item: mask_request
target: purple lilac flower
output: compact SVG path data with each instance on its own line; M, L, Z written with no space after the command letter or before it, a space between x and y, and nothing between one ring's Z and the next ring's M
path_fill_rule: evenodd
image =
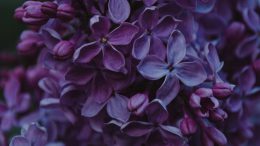
M40 146L106 146L205 146L235 146L239 145L252 146L260 144L258 137L259 125L260 82L259 77L260 64L259 43L259 11L260 5L257 0L159 0L49 0L44 1L27 1L15 10L14 17L21 22L27 24L28 28L21 35L17 48L18 55L8 55L4 52L0 52L0 93L4 93L0 98L0 145L21 146L35 145ZM21 134L15 132L21 127Z
M89 62L102 51L103 61L104 66L108 69L112 71L118 71L124 67L125 65L125 59L122 53L115 48L114 45L128 45L138 31L138 27L135 26L129 23L123 23L118 27L109 33L109 32L111 25L109 21L110 20L105 17L97 16L93 16L90 20L90 26L93 34L92 34L96 41L82 45L81 47L77 49L75 53L74 52L73 60L78 63L87 63Z
M157 92L157 98L161 99L167 104L171 102L175 98L179 91L180 86L179 81L180 79L186 86L195 86L202 83L207 77L206 73L203 67L200 62L201 61L196 60L190 61L182 61L186 54L186 44L184 36L178 31L173 31L168 41L167 50L167 63L157 57L152 55L145 58L141 61L137 68L140 73L146 78L150 80L157 80L165 76L166 76L164 82ZM196 70L195 74L192 72Z

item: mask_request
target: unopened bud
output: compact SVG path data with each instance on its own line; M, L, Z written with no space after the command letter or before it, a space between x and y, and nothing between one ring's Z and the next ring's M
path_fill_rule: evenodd
M41 9L42 13L43 13L49 16L49 17L53 17L52 18L56 16L58 5L55 3L48 1L47 1L43 3L41 7Z
M58 44L57 43L53 49L53 54L55 58L60 59L66 59L72 56L74 48L74 44L70 41L60 41Z
M69 20L73 19L75 12L74 8L72 7L70 6L72 5L66 4L62 4L58 6L57 13L57 17L65 21L69 21Z
M180 123L180 129L183 134L186 135L194 134L197 130L197 125L195 121L191 118L186 116L186 117L183 118Z
M128 110L132 112L136 115L140 115L143 114L145 108L148 104L149 100L147 95L145 94L141 94L139 93L131 97L128 103Z
M227 113L223 110L219 108L216 109L211 111L210 112L210 118L215 121L223 121L228 117Z
M226 83L220 82L222 83L217 83L213 86L212 91L213 89L213 95L218 98L221 99L225 98L229 96L233 93L233 90L235 86L228 83Z

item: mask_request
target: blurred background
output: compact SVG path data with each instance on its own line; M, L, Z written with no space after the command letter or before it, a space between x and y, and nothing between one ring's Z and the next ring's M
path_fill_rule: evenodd
M13 19L14 10L18 7L23 3L23 0L0 0L0 42L1 43L0 48L0 52L7 51L11 53L11 52L15 52L15 50L16 44L19 39L19 36L22 31L25 27L25 26Z

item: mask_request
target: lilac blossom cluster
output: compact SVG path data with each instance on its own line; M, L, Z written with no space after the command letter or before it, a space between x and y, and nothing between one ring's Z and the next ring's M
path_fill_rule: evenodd
M15 11L14 17L19 21L28 25L28 29L22 32L17 48L18 56L12 56L0 55L0 59L3 64L0 68L0 88L3 92L3 99L0 103L0 146L11 146L190 146L256 146L260 145L259 135L260 127L260 77L260 43L260 4L258 0L53 0L45 1L27 1Z

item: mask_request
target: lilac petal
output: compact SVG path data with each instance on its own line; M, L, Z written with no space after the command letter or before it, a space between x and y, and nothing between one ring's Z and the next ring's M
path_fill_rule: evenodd
M30 142L38 146L45 146L45 145L47 142L47 133L46 129L45 129L42 127L41 127L35 123L34 123L32 124L31 124L25 133L22 133Z
M70 107L79 105L80 104L85 101L86 94L85 91L81 89L77 86L73 84L69 83L64 86L63 87L61 91L60 92L59 99L59 103L64 106L64 105L66 106L70 106Z
M95 76L95 72L93 70L79 67L73 67L69 69L65 75L65 79L68 81L72 81L71 82L76 84L78 85L82 85L86 84Z
M130 13L130 6L128 1L126 0L109 0L108 5L108 9L109 15L111 19L114 23L119 23L123 22L129 17Z
M103 131L104 124L106 116L106 113L102 111L102 112L94 117L89 118L89 124L91 128L92 129L97 132L102 133Z
M153 125L149 123L145 122L137 121L132 121L130 122L129 122L125 124L121 127L121 131L126 134L133 137L138 137L143 136L151 132L153 128Z
M136 39L133 45L133 48L132 53L133 57L140 60L147 56L148 52L149 53L151 42L151 37L145 34L143 34L143 35Z
M199 27L199 25L197 21L195 20L194 16L190 13L183 13L181 16L182 20L178 26L178 28L184 35L187 43L189 43L195 41Z
M178 23L178 20L177 20L171 16L165 16L159 20L158 24L154 27L153 31L152 31L154 35L156 35L158 37L167 38L173 30L174 29L175 29Z
M7 82L4 88L4 96L7 102L8 107L12 107L16 106L17 102L18 95L20 91L20 84L19 80L15 77L14 76L10 78Z
M111 98L108 102L107 107L107 111L109 116L123 122L125 122L129 119L130 115L130 113L127 108L128 100L128 98L124 96L118 94L114 94L116 95L112 97Z
M239 85L241 89L243 92L247 92L251 90L256 82L256 77L254 72L252 68L253 67L248 67L248 66L244 68L243 68L239 77L238 82L239 80Z
M106 17L101 16L97 15L93 16L90 20L90 27L93 34L97 36L95 37L101 37L107 35L109 32L109 30L111 26L110 20Z
M223 65L223 63L221 63L218 56L217 51L214 45L212 44L207 44L206 48L206 52L207 56L206 57L211 69L212 69L213 72L217 72L220 71Z
M244 102L240 99L235 97L230 97L232 98L228 98L225 104L226 108L231 112L233 113L237 112L242 109L243 103L241 102Z
M59 93L59 86L57 82L53 79L48 77L44 77L46 78L43 78L38 82L38 86L46 93L53 97L58 97Z
M153 55L158 56L160 59L165 60L166 54L166 49L165 45L164 45L162 40L155 36L153 36L151 41L150 54Z
M87 63L89 62L100 53L102 47L100 46L98 42L94 42L86 44L85 44L81 46L81 47L77 49L73 55L73 61L77 63Z
M155 56L148 56L142 60L137 67L138 70L141 75L147 79L152 80L157 80L161 78L166 75L169 71L167 68L167 64L163 61L157 57Z
M134 37L138 32L138 27L129 23L122 23L119 27L115 29L107 36L108 38L108 42L113 45L127 45L131 42Z
M205 0L207 1L203 0L195 0L197 1L197 5L195 11L195 12L202 13L207 13L211 11L214 7L216 2L216 0Z
M162 131L164 136L167 137L180 137L178 138L182 137L182 133L181 133L180 129L179 129L176 127L175 127L168 125L160 125L161 131Z
M173 31L168 41L167 48L167 56L168 64L173 64L173 65L177 64L185 57L186 53L186 43L185 39L183 35L180 31L174 30L176 31Z
M160 124L164 122L168 119L168 112L166 108L166 107L162 101L158 99L154 99L146 108L145 111L148 117L149 121L153 122L154 123Z
M94 101L98 103L102 103L107 102L107 101L111 96L112 91L112 87L105 79L100 76L96 76L94 80L93 78L92 84L91 87L92 85L91 92L90 90L91 94L90 97L94 97Z
M190 86L195 86L200 84L206 80L207 76L207 74L204 68L200 62L198 61L195 61L191 62L184 62L180 63L175 66L175 71L176 75L185 85Z
M193 94L190 96L189 103L192 108L200 108L201 106L200 101L201 103L201 97L196 94Z
M89 118L92 117L96 116L104 107L107 103L108 102L98 103L96 102L92 99L96 97L92 96L88 98L81 111L82 116L89 117Z
M170 75L167 75L163 83L159 89L157 90L156 97L157 98L163 101L164 104L167 105L173 100L174 100L178 93L179 93L180 87L179 81L177 77L173 75L169 74Z
M143 0L144 4L147 6L151 6L157 2L157 0Z
M256 35L252 35L254 36L247 37L240 42L237 46L236 51L235 49L236 56L240 58L244 58L248 56L253 54L255 51L256 50L258 49L258 40L257 42L258 36Z
M24 137L20 136L15 136L11 139L10 146L30 146L30 144L28 140Z
M260 26L260 20L259 16L255 11L254 9L244 9L242 13L243 14L243 18L246 23L249 27L251 29L256 32L260 30L259 24Z
M138 21L140 26L145 29L149 29L149 30L151 29L157 24L159 15L158 12L157 8L154 6L150 7L145 8L145 9L140 15Z
M40 106L42 107L49 108L58 107L60 104L60 100L57 98L45 98L40 101Z
M42 28L42 33L41 31L43 39L47 48L50 49L54 48L55 45L61 40L62 40L60 34L58 34L55 30L47 28L43 29Z
M103 63L106 68L112 71L119 72L121 68L125 66L125 59L122 53L117 50L111 45L108 45L104 47L103 52Z

